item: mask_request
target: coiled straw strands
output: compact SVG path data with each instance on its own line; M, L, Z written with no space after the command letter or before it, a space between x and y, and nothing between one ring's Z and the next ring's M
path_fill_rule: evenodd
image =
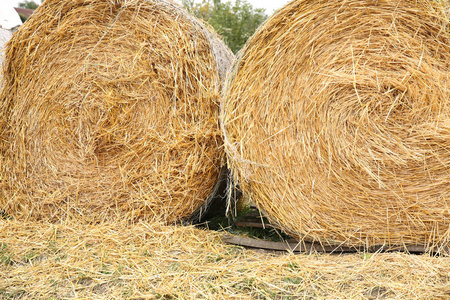
M263 25L239 54L234 70L227 83L222 116L226 148L236 179L248 195L277 223L299 239L354 247L381 245L415 245L438 246L447 244L450 233L450 110L449 101L450 41L444 9L437 1L415 0L346 1L336 0L300 0L292 2L279 11Z
M222 141L218 125L219 95L222 77L231 62L232 54L214 33L176 4L166 1L47 0L19 30L12 39L7 49L4 84L0 97L0 111L3 161L1 171L2 196L0 200L0 207L17 218L50 219L80 218L90 222L118 218L123 220L148 219L156 218L171 222L186 218L202 205L212 191L223 164Z

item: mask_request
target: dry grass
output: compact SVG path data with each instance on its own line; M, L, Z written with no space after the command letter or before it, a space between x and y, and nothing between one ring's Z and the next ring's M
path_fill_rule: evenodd
M443 7L436 1L419 0L385 1L297 0L287 5L266 22L241 51L226 88L222 119L227 153L237 181L249 197L277 223L299 239L354 246L395 245L422 245L439 248L448 244L450 233L450 108L449 103L450 37Z
M204 203L212 191L224 162L221 137L218 125L219 93L224 73L231 64L232 54L215 34L179 6L168 1L47 0L18 31L7 46L3 88L0 94L0 152L3 157L0 176L0 207L17 218L63 220L73 218L93 222L109 219L161 219L171 222L187 218Z
M0 299L207 299L450 299L450 259L446 257L419 256L395 253L385 254L322 255L318 254L302 255L258 253L222 243L220 233L187 227L164 226L156 223L150 225L142 223L127 227L124 223L93 225L75 223L59 224L7 221L0 221Z

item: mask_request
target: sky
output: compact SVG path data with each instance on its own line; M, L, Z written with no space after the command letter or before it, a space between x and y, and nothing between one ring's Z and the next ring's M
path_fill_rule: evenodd
M271 15L272 15L274 11L279 9L291 1L289 0L247 0L247 2L251 4L256 8L262 8L266 9L266 14Z
M249 3L254 7L257 8L263 8L266 10L266 14L271 15L272 15L275 10L277 10L282 7L286 4L292 0L245 0ZM200 0L194 0L199 3L202 1ZM229 0L223 0L223 2L227 1L231 1ZM176 1L181 2L181 0ZM230 0L233 1L235 0Z
M4 28L10 29L10 28L20 24L22 24L20 18L16 12L15 13L14 7L17 7L20 1L14 0L0 0L0 24Z
M0 0L0 23L3 27L9 29L17 25L21 24L20 18L14 10L13 7L18 7L18 3L23 1L19 0ZM246 0L256 8L262 8L266 9L266 14L270 15L276 10L287 4L291 0ZM34 1L40 4L40 0Z
M289 2L291 1L289 0L245 0L249 3L254 7L257 8L263 8L266 10L266 14L271 15L272 15L275 10L277 10L282 7ZM201 2L201 0L196 0L196 2ZM229 0L225 0L222 2L224 2Z

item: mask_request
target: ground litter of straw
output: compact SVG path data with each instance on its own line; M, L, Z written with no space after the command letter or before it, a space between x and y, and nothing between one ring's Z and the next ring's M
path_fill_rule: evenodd
M279 255L260 253L224 244L221 240L222 233L187 227L165 226L158 224L151 225L140 223L127 228L121 224L105 224L97 225L36 223L5 220L0 222L0 299L212 299L446 299L450 298L450 258L412 255L398 253L375 254L328 255L322 254L300 255L285 254Z

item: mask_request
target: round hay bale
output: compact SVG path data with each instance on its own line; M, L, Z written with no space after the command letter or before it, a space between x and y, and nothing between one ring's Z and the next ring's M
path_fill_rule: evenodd
M363 246L416 244L437 246L448 242L450 219L450 109L449 101L450 40L443 8L437 1L413 0L376 1L298 0L290 3L268 20L251 39L239 54L234 69L227 80L221 117L227 154L236 179L245 191L272 220L298 239L359 247Z
M1 173L2 193L0 207L17 218L60 220L73 217L93 222L118 218L125 220L156 219L173 222L187 218L208 199L224 164L224 157L218 119L221 83L225 73L231 64L232 54L215 33L176 4L166 1L47 0L18 31L11 40L6 55L4 86L0 96L0 112L3 160Z

